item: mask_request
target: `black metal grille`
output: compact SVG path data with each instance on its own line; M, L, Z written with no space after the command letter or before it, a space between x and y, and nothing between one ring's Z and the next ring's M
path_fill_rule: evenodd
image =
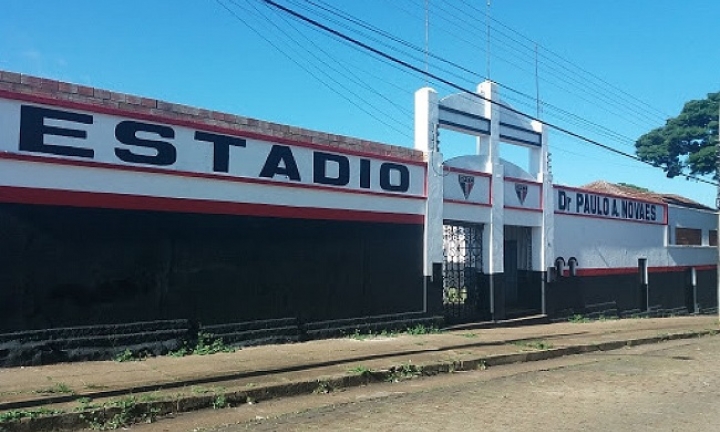
M443 301L446 319L450 322L461 322L479 318L483 311L480 305L488 302L483 302L480 277L482 269L483 243L483 225L462 223L446 223L443 227L444 232L443 241L444 258L443 263Z

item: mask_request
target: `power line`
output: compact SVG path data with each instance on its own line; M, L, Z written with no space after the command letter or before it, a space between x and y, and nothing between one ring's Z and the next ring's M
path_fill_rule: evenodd
M653 106L630 94L618 87L567 59L551 50L539 44L545 51L557 59L583 73L601 83L611 88L628 101L632 101L637 107L643 106L647 109L653 111L655 116L663 120L671 116L659 110ZM538 43L532 39L495 18L487 16L489 19L504 28L533 44ZM475 6L467 0L460 0L473 10L481 14L488 15L483 10ZM566 66L560 65L558 66L574 74L574 72ZM520 44L523 45L522 43L502 32L502 34ZM542 56L551 61L549 57L541 53ZM528 50L532 48L527 45L524 45Z
M317 75L302 63L297 61L280 47L262 34L239 15L220 0L216 0L217 3L232 15L235 19L239 21L261 38L299 67L322 84L324 86L353 105L356 108L368 115L377 121L394 130L404 136L411 137L408 133L397 128L353 101L345 94L335 89ZM343 88L343 85L335 80L327 74L324 74L331 80ZM237 4L234 0L229 0L238 8L248 11ZM358 97L351 91L345 87L346 91Z
M594 140L555 124L543 121L509 106L487 98L439 76L433 73L424 71L420 68L360 41L344 34L321 23L284 6L279 4L272 0L260 0L271 6L285 12L311 25L321 29L339 38L347 41L374 54L396 63L417 73L426 76L468 95L498 106L510 112L517 114L530 120L536 121L543 124L548 127L580 140L594 145L616 154L653 166L657 166L649 162L644 161L634 155L622 151ZM701 182L716 186L720 186L720 184L688 174L681 174L681 176Z
M290 1L304 9L311 10L303 5L303 3L308 3L332 15L352 23L379 35L401 44L415 51L423 53L434 59L468 73L477 76L481 79L487 79L455 62L449 60L433 53L425 53L424 49L364 21L329 5L321 0L306 0L300 4L296 1ZM576 125L581 126L585 125L602 135L613 139L629 147L634 147L634 139L618 134L618 133L598 124L543 101L541 105L553 110L560 112L563 116L558 115L554 117L561 119L568 115L578 120L570 122ZM511 87L498 82L498 85L515 93L529 98L533 97ZM354 31L346 25L338 24L343 28ZM459 78L464 79L453 73L452 75ZM329 20L333 22L337 24L337 21ZM416 60L418 57L410 57ZM472 44L469 40L465 42ZM440 69L446 72L448 70Z

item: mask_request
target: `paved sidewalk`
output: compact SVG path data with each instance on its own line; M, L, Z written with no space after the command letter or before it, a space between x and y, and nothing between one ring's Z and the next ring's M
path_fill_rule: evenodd
M428 374L549 358L590 351L616 349L628 345L657 342L665 339L684 338L716 333L720 329L717 316L611 320L582 323L559 323L507 328L465 329L432 334L366 338L347 338L245 348L235 352L200 356L148 358L142 361L115 362L111 361L72 363L41 366L0 369L0 413L15 410L31 411L49 407L67 413L78 411L78 399L104 403L131 394L146 402L160 401L159 415L211 406L218 395L231 402L307 393L319 389L364 384L373 380L393 378L399 371L420 374ZM63 426L58 428L72 429L71 421L65 419ZM37 424L33 431L50 427Z

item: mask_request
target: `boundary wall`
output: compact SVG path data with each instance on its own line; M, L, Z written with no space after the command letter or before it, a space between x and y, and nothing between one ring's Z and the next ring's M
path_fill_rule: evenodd
M267 322L290 328L290 340L311 323L323 323L321 328L343 327L350 319L358 329L378 316L398 326L428 318L425 281L422 270L423 214L425 203L425 163L422 151L319 132L125 94L3 71L0 75L0 239L4 258L0 264L0 331L3 335L0 357L28 345L47 352L99 341L98 352L117 351L107 330L133 322L127 344L165 351L161 333L181 321L189 328L245 328L243 323L259 321L264 324L249 330L248 338L262 339ZM46 344L55 329L78 329L62 333L63 344ZM43 358L23 353L25 361L44 362ZM44 359L65 358L61 355L44 355Z

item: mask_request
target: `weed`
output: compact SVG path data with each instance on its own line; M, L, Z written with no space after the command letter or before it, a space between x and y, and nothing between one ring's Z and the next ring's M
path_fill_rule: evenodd
M8 411L0 413L0 424L20 421L21 419L26 418L35 418L43 416L55 415L65 413L61 410L56 410L44 408L37 408L39 409L25 410L16 410Z
M581 314L575 314L568 318L568 322L575 323L587 323L591 321L589 318Z
M137 406L137 399L132 396L128 396L109 403L108 406L119 408L119 412L115 413L111 418L102 421L95 417L87 417L81 414L81 418L86 421L91 428L97 430L113 430L127 427L134 423L143 422L153 422L156 418L157 414L160 412L158 408L150 408L145 412L140 412Z
M205 387L199 386L192 386L191 388L191 392L195 394L205 394L210 393L213 391L212 390Z
M220 409L228 407L228 403L226 398L224 394L218 394L213 401L212 405L213 409Z
M82 397L76 400L77 403L78 401L79 406L75 408L75 411L84 411L95 408L99 407L100 406L96 404L92 404L92 399L89 397Z
M488 367L488 366L485 360L480 360L477 365L476 369L479 370L483 371L487 369Z
M222 339L223 338L216 338L213 334L209 333L199 332L196 346L193 350L193 354L200 355L204 355L213 354L221 352L235 352L235 348L231 346L226 345Z
M112 359L117 362L140 361L144 360L149 355L144 352L134 352L129 349L126 349L118 354Z
M256 403L256 399L255 398L250 396L246 396L246 404L251 405L252 405Z
M54 386L36 391L36 393L45 394L74 394L74 392L66 383L58 382Z
M151 393L149 394L144 394L139 397L139 401L147 403L148 402L153 402L161 399L157 393Z
M407 380L412 379L418 377L422 375L422 368L410 363L391 368L387 380L389 382L398 382Z
M171 357L183 357L189 355L207 355L222 352L235 352L236 348L226 344L225 343L222 338L217 337L211 333L199 332L194 347L186 343L176 350L170 351L167 355Z
M464 333L460 335L466 338L475 338L479 336L475 333Z
M538 350L546 350L552 348L552 344L546 341L540 340L530 340L526 341L516 341L512 342L512 344L520 347L533 349Z
M186 347L187 346L183 346L178 349L173 351L168 352L167 356L174 357L183 357L192 353L193 352Z
M364 366L361 365L356 367L349 370L349 372L358 375L365 377L370 376L372 373L372 369L368 368Z
M95 384L89 383L91 384L85 384L84 387L89 390L103 390L108 388L108 386Z
M440 333L440 330L436 327L432 325L426 326L423 324L417 324L416 326L406 328L406 333L410 335L418 335L433 334Z
M327 394L332 392L333 388L331 384L327 381L318 381L318 384L316 388L313 392L315 394Z

